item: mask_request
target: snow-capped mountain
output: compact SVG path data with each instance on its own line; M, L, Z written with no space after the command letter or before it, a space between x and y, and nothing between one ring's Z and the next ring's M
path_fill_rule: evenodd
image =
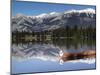
M49 13L45 13L35 16L28 16L20 14L17 15L12 17L12 31L18 30L19 31L23 31L21 30L26 31L40 31L49 30L53 30L61 27L65 27L67 25L73 26L75 25L82 26L86 26L90 25L94 27L95 27L96 21L96 14L94 9L88 8L89 9L77 10L69 10L62 13L53 12Z
M85 13L90 14L88 13L93 14L95 14L96 13L94 9L90 8L86 8L88 9L79 10L75 10L73 9L66 12L67 13L77 12L78 13Z

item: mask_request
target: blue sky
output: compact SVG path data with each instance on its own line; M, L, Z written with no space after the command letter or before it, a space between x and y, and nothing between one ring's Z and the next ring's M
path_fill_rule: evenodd
M12 3L12 15L15 16L17 14L31 15L38 15L44 13L57 12L63 12L68 10L75 9L79 10L82 9L91 8L95 9L95 6L88 6L78 5L64 4L60 4L46 3L32 2L25 2L21 1L23 2L13 0Z

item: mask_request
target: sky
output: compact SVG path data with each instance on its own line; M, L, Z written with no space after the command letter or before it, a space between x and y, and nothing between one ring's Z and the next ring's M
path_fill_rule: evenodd
M78 5L68 4L64 4L50 3L36 2L32 2L22 1L18 1L12 0L12 15L14 16L18 14L28 15L29 16L34 15L38 15L43 13L58 12L64 12L65 11L74 9L79 10L89 8L95 9L95 6L86 5L88 6L84 5L86 6L82 5Z

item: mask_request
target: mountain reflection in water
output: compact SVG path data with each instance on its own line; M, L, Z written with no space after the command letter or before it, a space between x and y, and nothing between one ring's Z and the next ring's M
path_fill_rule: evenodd
M95 67L95 41L93 40L81 40L77 39L79 40L68 39L64 40L66 39L56 39L54 40L44 41L40 41L24 42L20 42L12 43L12 74L18 73L22 73L37 72L55 71L74 70L83 69L94 69Z
M88 42L81 42L81 43L77 41L77 42L76 44L74 40L56 40L52 41L44 42L45 41L39 42L41 41L37 42L23 43L13 44L12 47L12 57L19 61L31 59L39 59L45 61L52 61L59 62L61 64L67 61L77 60L82 59L91 58L95 58L95 45L92 41L91 45L90 42L86 41ZM85 55L81 54L84 52L86 54L86 52L89 53L94 52L94 54L86 55ZM63 55L61 57L61 51Z

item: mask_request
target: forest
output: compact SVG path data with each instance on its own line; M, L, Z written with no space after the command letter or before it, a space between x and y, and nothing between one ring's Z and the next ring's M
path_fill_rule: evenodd
M80 27L76 25L75 25L72 27L67 25L66 27L62 27L52 30L47 30L39 32L32 31L32 32L25 31L21 31L15 30L17 31L12 32L12 42L24 42L37 41L41 41L45 40L46 42L46 40L61 39L69 39L67 38L72 39L83 39L81 40L88 39L95 40L96 38L96 28L91 26L92 25L85 27L80 26L82 27Z

